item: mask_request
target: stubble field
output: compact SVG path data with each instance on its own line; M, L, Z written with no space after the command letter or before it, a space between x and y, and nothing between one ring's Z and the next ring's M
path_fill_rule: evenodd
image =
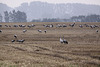
M0 23L0 24L4 25L1 27L0 26L0 30L2 30L2 32L0 34L0 67L100 67L100 31L98 32L96 32L97 29L100 30L100 24L100 23L81 23L77 22L74 27L71 27L68 25L73 23L66 23L54 22L56 23L50 22L52 23L44 22L39 22L35 23L35 22L33 23ZM30 28L27 27L23 28L17 27L12 27L12 26L16 24L17 25L29 25L34 24L37 26ZM83 28L80 28L79 26L80 24L97 25L99 26L99 28L92 28L83 26ZM62 37L64 37L68 42L68 44L61 44L59 40L61 36ZM43 27L43 24L53 24L54 26L53 28L48 28ZM12 43L11 40L15 40L20 39L25 39L25 42L21 43L17 42L16 41ZM65 24L68 26L66 27L62 27L60 28L56 27L57 24ZM17 36L17 39L14 38L14 34L18 35ZM6 27L4 26L6 25L11 25L11 27ZM42 30L42 33L40 33L36 30ZM27 30L27 32L23 33L23 30ZM44 33L44 30L47 30L47 33Z

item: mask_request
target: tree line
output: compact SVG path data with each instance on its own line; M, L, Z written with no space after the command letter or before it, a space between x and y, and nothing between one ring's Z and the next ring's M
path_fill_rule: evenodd
M100 15L92 14L94 15L88 15L86 16L82 15L78 16L74 16L68 19L64 19L54 18L45 18L41 20L42 19L34 19L30 22L100 22Z
M27 22L27 16L25 12L17 11L13 10L9 12L8 11L4 11L4 17L0 14L0 22L2 22L3 18L4 18L4 21L7 22Z
M74 16L68 19L52 18L48 18L38 19L34 19L31 21L29 22L100 22L100 15L92 14L93 15L88 15L86 16L82 15L78 16ZM4 22L1 20L4 18L4 21L7 22L27 22L27 16L25 12L17 11L13 10L9 12L7 11L4 12L4 17L0 14L0 22Z

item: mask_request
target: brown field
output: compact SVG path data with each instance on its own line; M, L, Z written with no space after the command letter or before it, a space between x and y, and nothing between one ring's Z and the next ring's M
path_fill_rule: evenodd
M15 23L5 23L0 23L1 24L3 25L3 27L0 27L0 30L2 30L2 33L0 33L0 67L100 67L100 31L97 34L96 30L98 29L99 31L100 29L100 28L95 28L93 29L85 27L81 28L80 29L78 25L83 24L85 24L85 23L81 23L77 22L74 28L73 28L69 26L68 25L72 23L63 23L57 22L53 23L41 22L42 23L38 22L36 23L17 23L16 22L17 25L22 24L26 25L35 24L36 26L32 28L24 27L26 28L18 28L10 27L12 28L6 27L4 25L14 25ZM18 39L25 39L25 41L24 43L20 43L16 42L12 43L11 40L14 39L13 35L16 34L18 35ZM59 40L60 37L64 37L70 43L68 44L61 44ZM64 28L56 28L55 25L57 24L66 24L68 27ZM43 24L52 24L55 26L52 28L47 28L43 27ZM40 33L37 31L38 29L44 30L48 30L47 31L46 35L44 32ZM87 24L91 25L95 24L100 26L100 23L86 23ZM24 31L21 31L25 29L27 29L27 32L25 33L22 32Z

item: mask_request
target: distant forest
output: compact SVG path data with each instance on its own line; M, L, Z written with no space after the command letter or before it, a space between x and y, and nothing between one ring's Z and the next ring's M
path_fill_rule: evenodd
M100 15L92 14L93 15L88 15L86 16L82 15L78 16L74 16L68 19L64 18L65 19L53 18L46 18L40 19L36 19L32 18L34 19L29 22L100 22ZM0 15L0 22L3 22L3 17L4 19L4 22L27 22L27 16L25 12L17 11L13 10L12 12L10 11L11 12L5 11L4 14L4 18L1 14Z
M78 16L74 16L68 19L64 19L54 18L45 18L41 20L39 19L34 19L30 22L100 22L100 15L93 14L93 15L84 16L82 15Z
M5 22L27 22L27 16L25 12L17 11L13 10L12 12L10 11L11 12L5 11L4 13L4 17L0 14L0 22L3 22L2 19L3 21L3 17Z

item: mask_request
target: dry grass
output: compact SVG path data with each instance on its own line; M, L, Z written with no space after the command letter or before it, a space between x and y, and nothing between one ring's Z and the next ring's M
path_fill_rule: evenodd
M37 26L33 28L12 28L14 27L8 28L4 27L0 28L4 32L0 33L0 67L100 67L100 32L96 33L96 29L100 30L100 28L96 28L94 29L83 27L85 28L79 28L78 25L80 24L84 24L86 23L76 23L76 26L73 28L69 27L69 26L66 28L55 28L57 27L51 28L45 28L41 25L46 24L53 24L55 25L59 23L60 22L54 23L48 23L44 22L40 23L39 22L35 23L15 23L18 24L23 24L25 25L34 24ZM13 43L10 41L15 38L12 36L15 34L19 35L18 36L18 39L25 39L25 42L23 43L22 44L17 42ZM64 36L67 41L68 39L69 44L61 44L59 41L59 37L63 37ZM44 32L40 33L36 31L39 29L43 30L47 30L47 31L46 35ZM14 25L14 23L0 23L0 24L5 25ZM100 23L88 23L86 24L92 25L92 24L99 25L100 25ZM25 33L22 32L23 29L27 29L28 31ZM68 25L72 23L63 23Z

